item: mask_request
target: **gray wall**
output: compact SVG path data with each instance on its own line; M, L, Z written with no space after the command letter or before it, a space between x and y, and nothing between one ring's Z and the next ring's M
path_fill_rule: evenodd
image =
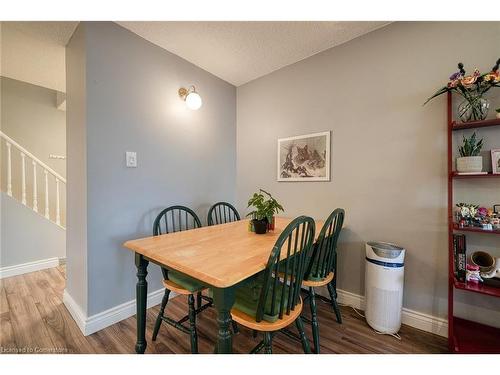
M65 255L65 231L59 227L50 222L41 215L36 213L19 202L6 195L4 192L0 192L1 196L1 220L0 267L5 267L54 258L63 258Z
M470 73L476 67L489 70L499 56L498 43L500 39L500 22L490 23L396 23L282 69L237 88L237 198L239 209L244 211L249 195L259 188L269 189L282 202L289 216L305 214L324 219L336 206L347 209L346 228L341 236L339 274L339 288L364 295L364 242L370 240L393 241L407 248L404 306L424 313L446 316L447 277L446 148L446 97L439 98L422 108L422 103L438 88L445 84L459 61L464 62ZM276 150L278 138L317 132L332 130L332 182L280 183L276 182ZM492 198L487 203L500 202L498 181L482 181L476 195L466 197L477 200L485 189ZM498 301L482 297L482 306L498 309ZM497 243L487 247L499 257L500 251ZM459 301L466 302L475 296L459 296ZM488 145L500 147L500 139Z
M81 23L77 32L78 40L73 37L68 50L68 97L79 98L76 103L68 99L68 139L73 126L86 131L86 137L82 137L78 146L86 156L71 167L86 170L87 201L86 200L88 292L87 314L92 315L134 298L136 281L133 254L121 246L124 241L151 234L154 217L164 207L174 204L182 204L193 208L205 223L209 205L219 200L235 201L236 137L236 91L235 87L178 57L148 42L118 25L108 22ZM179 88L193 83L203 98L203 107L197 111L190 111L179 98L177 92ZM85 95L73 94L69 76L74 74L80 77L85 76ZM161 288L161 275L157 266L151 265L149 271L150 291ZM138 168L125 168L125 151L137 151ZM85 70L73 71L70 55L83 54ZM69 201L76 200L83 204L85 192L68 186ZM82 229L73 225L68 221L68 240L72 231L78 232ZM71 112L85 106L84 114L72 117ZM68 267L68 279L73 277Z

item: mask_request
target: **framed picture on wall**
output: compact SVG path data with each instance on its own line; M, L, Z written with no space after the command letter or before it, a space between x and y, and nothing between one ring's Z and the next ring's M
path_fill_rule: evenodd
M491 151L492 169L492 173L495 174L500 174L500 149L492 149Z
M298 181L302 182L313 181L330 181L330 131L317 133L278 139L277 152L277 180L291 182Z

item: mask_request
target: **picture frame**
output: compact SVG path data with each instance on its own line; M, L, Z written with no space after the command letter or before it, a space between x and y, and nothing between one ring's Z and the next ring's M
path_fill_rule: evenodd
M492 171L493 174L500 174L500 149L492 149L491 151Z
M278 139L277 144L277 182L298 182L321 181L330 181L331 131L312 133L308 134Z

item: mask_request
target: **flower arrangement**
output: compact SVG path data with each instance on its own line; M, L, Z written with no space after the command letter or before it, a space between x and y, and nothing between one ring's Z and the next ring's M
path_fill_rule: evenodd
M461 157L463 157L478 156L483 146L483 139L476 141L476 133L474 132L470 138L465 138L467 137L463 136L463 145L459 147L459 153Z
M500 219L496 213L490 208L483 207L478 205L466 203L458 203L457 205L456 216L458 224L462 227L474 226L475 227L481 227L484 229L496 229L500 228Z
M456 205L458 208L458 214L460 219L463 219L468 220L474 218L476 215L479 205L470 204L464 203L460 203Z
M493 87L500 87L500 74L499 70L500 64L500 57L492 68L490 72L483 74L476 68L472 75L467 75L462 62L458 64L458 71L452 74L449 78L449 82L425 101L424 105L434 98L448 92L453 91L462 96L466 101L459 106L459 114L462 121L481 120L485 118L489 107L489 103L481 97Z

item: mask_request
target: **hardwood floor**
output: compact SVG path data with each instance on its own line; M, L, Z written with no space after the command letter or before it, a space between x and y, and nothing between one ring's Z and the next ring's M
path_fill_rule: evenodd
M0 353L134 353L136 322L135 317L131 317L85 338L62 303L62 296L65 284L65 270L63 266L0 280ZM318 310L321 340L321 353L447 353L447 339L403 325L400 332L401 341L389 336L376 334L351 308L342 307L343 325L337 324L331 307L322 301L318 301ZM189 336L165 324L161 328L156 342L151 341L153 326L158 310L157 306L147 311L147 332L148 344L146 353L190 353ZM212 354L216 335L215 309L209 309L198 316L199 352ZM253 339L251 331L240 326L240 331L233 339L234 353L247 353L260 341L261 337ZM273 341L273 353L302 353L301 344L279 333ZM187 313L186 296L178 296L168 302L167 311L169 315L179 318ZM306 323L306 333L309 339L312 337L310 327Z

